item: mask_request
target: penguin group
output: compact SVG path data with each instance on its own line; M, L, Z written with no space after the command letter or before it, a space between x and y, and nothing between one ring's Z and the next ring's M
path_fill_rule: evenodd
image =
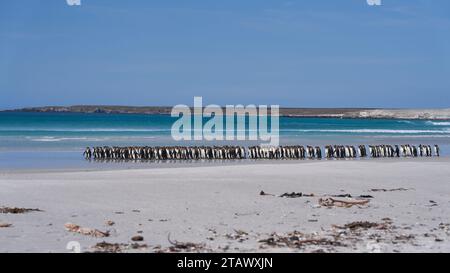
M310 159L314 159L314 158L318 159L322 158L322 154L320 146L308 146L306 147L298 145L293 146L286 146L270 147L252 146L248 148L248 158L253 159L306 159L306 158Z
M292 146L279 146L275 147L263 146L251 146L247 148L240 146L158 146L154 147L146 146L112 147L108 146L94 147L93 148L87 147L83 154L86 159L125 160L189 160L212 159L220 159L224 160L231 159L322 159L322 149L318 146L308 146L294 145ZM360 158L368 157L376 158L383 157L423 157L440 156L440 149L438 145L434 145L434 149L429 145L406 145L369 145L368 153L365 145L358 145L357 147L349 145L325 145L323 157L330 159Z
M325 157L328 158L356 158L357 156L357 151L354 146L346 145L328 145L326 146L325 147ZM363 145L359 145L358 149L360 158L361 157L365 157L366 155L365 150L365 146Z
M146 146L114 147L105 146L101 147L95 147L92 149L87 147L84 152L84 157L88 159L92 158L97 159L146 160L187 160L210 159L242 159L246 158L245 153L245 148L238 146L216 146L212 147L206 146L164 146L152 147Z
M391 145L369 145L369 152L371 156L372 157L376 158L381 157L400 157L400 154L399 145L395 145L394 147Z
M379 157L429 157L433 156L433 151L431 145L423 145L421 144L417 146L413 145L405 144L407 145L369 145L369 151L372 157L376 158ZM440 150L438 145L434 145L434 156L440 156Z

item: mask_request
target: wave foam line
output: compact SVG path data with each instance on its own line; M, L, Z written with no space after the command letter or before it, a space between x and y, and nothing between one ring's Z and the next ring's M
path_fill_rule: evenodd
M430 125L441 126L450 126L450 122L439 122L427 121L426 123Z
M446 134L450 133L450 130L405 130L385 129L288 129L284 130L280 130L281 132L283 131L302 132L324 132L331 133L335 132L340 133L379 133L402 134L416 134L429 133Z

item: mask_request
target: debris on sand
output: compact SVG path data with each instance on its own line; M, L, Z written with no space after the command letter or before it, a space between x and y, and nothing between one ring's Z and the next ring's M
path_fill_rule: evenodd
M81 226L71 223L66 223L65 226L66 230L72 232L78 233L83 235L87 235L95 237L106 237L110 236L109 231L105 232L95 229L89 228L79 227Z
M144 239L144 237L139 235L135 235L137 236L134 236L130 239L133 241L143 241Z
M333 227L341 229L348 229L353 231L355 230L364 229L364 230L372 228L381 229L385 229L387 228L386 223L380 223L365 221L356 221L343 225L345 226L341 226L333 225Z
M109 220L104 223L108 226L112 226L116 223L113 221Z
M233 214L236 216L247 216L254 215L259 216L260 214L259 212L255 212L241 213L236 212L236 213Z
M293 231L284 235L281 235L276 233L272 233L268 238L260 240L257 242L262 243L261 248L270 247L279 247L300 248L306 246L313 245L318 246L316 245L327 246L344 246L343 244L335 239L329 239L324 237L320 237L311 235L307 235L303 233L297 231Z
M438 226L438 228L444 231L448 234L450 235L449 233L450 231L450 223L440 223Z
M269 248L284 247L296 249L300 249L306 252L313 252L317 251L326 252L335 252L343 247L348 251L348 249L358 249L361 247L365 248L373 243L379 244L373 249L369 248L369 251L384 251L381 245L394 245L409 244L417 246L414 234L405 233L398 233L404 229L394 226L391 218L384 218L380 221L373 222L367 221L359 221L351 222L341 226L332 225L330 230L322 228L321 231L312 233L304 233L297 231L282 234L274 233L259 238L260 248L268 249ZM441 239L436 236L435 238Z
M135 250L140 249L144 249L148 248L148 245L146 244L133 243L129 245L130 248Z
M274 194L266 193L264 191L260 191L260 195L263 196L276 196Z
M7 213L14 214L21 214L31 212L42 212L42 210L35 208L26 208L10 207L6 207L2 206L4 207L0 207L0 213L9 214Z
M331 195L332 197L345 198L352 198L352 195L350 194L339 194L337 195Z
M205 247L205 244L200 243L200 244L189 242L180 242L176 240L172 241L170 238L170 232L168 235L168 239L169 243L173 246L171 246L167 248L161 248L156 251L157 252L161 253L170 252L200 252L211 251Z
M410 190L406 188L402 188L386 189L382 188L380 189L370 189L370 191L375 192L386 192L401 191L406 191Z
M347 200L343 200L331 198L320 198L319 201L319 205L326 207L342 207L349 208L355 205L360 206L365 205L369 203L369 200L365 199L361 200L351 199Z
M292 192L290 193L285 193L279 196L280 197L292 198L307 197L312 197L315 195L313 194L305 194L301 192Z
M352 222L344 225L344 228L353 230L358 229L367 229L377 227L379 226L379 224L374 222L364 221L355 221L357 222Z
M236 233L232 234L226 234L225 236L227 239L236 240L239 242L243 242L249 239L248 235L249 235L248 233L242 230L236 230L235 228L234 232Z
M350 194L338 194L336 195L331 195L331 197L344 198L352 198L354 197ZM358 198L375 198L371 195L359 195Z
M285 193L281 195L280 196L280 197L295 198L301 197L303 196L302 192L293 192L291 193Z
M375 198L371 195L359 195L359 198Z
M5 223L0 223L0 228L5 228L13 226L11 225L13 224Z
M109 243L104 241L99 243L98 243L94 246L91 248L95 251L93 252L102 253L118 253L122 251L122 249L126 246L123 244L113 243Z
M104 241L99 243L98 243L92 247L94 253L120 253L123 251L131 249L137 250L135 249L146 249L148 246L145 244L136 244L138 243L129 244L109 243Z
M415 236L411 234L408 235L404 234L400 234L402 235L398 235L394 237L394 240L396 240L392 242L397 243L400 241L401 242L405 242L410 241L415 239Z

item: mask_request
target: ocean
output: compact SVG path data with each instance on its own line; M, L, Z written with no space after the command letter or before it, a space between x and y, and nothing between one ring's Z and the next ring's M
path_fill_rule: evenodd
M253 141L215 142L202 141L178 142L173 140L171 136L171 126L176 119L166 115L116 114L52 113L13 112L0 112L0 169L23 169L97 168L118 166L97 162L88 162L82 158L82 153L85 147L112 145L120 146L139 145L155 146L160 145L224 145L229 144L252 145L259 143ZM378 119L304 118L286 117L280 117L280 145L291 144L310 145L345 144L349 145L368 144L440 144L442 156L450 155L450 121Z

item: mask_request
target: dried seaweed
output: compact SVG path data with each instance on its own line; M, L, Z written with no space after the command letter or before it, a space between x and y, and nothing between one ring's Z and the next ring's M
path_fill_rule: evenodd
M208 251L210 250L205 247L205 244L201 243L184 242L180 242L176 240L171 241L170 236L170 232L167 239L172 246L165 248L158 249L157 252L163 253L166 252L201 252Z
M130 239L133 241L143 241L144 239L144 237L139 235L135 235L137 236L134 236Z
M104 241L99 243L98 243L92 247L94 253L120 253L126 250L133 249L146 249L148 246L145 244L141 244L135 243L131 244L113 243L109 243Z
M292 192L290 193L284 193L278 197L294 198L305 197L312 197L315 195L313 194L305 194L301 192Z
M81 227L78 225L71 223L66 223L65 226L66 230L84 235L87 235L95 237L106 237L110 236L109 231L104 232L96 229Z
M315 245L315 246L319 245L324 246L346 246L335 239L329 239L329 238L306 235L303 233L297 231L293 231L284 235L281 235L276 233L272 233L268 238L260 240L257 242L262 243L262 247L268 246L273 247L280 247L299 248L310 245Z
M402 188L386 189L382 188L380 189L372 189L369 191L376 192L386 192L401 191L406 191L410 190L406 188Z
M383 229L386 227L385 223L380 223L365 221L356 221L343 225L345 226L339 226L335 225L332 227L343 229L348 229L352 230L365 229L376 228Z
M8 214L21 214L31 212L42 212L42 210L35 208L27 208L9 207L0 207L0 213Z

